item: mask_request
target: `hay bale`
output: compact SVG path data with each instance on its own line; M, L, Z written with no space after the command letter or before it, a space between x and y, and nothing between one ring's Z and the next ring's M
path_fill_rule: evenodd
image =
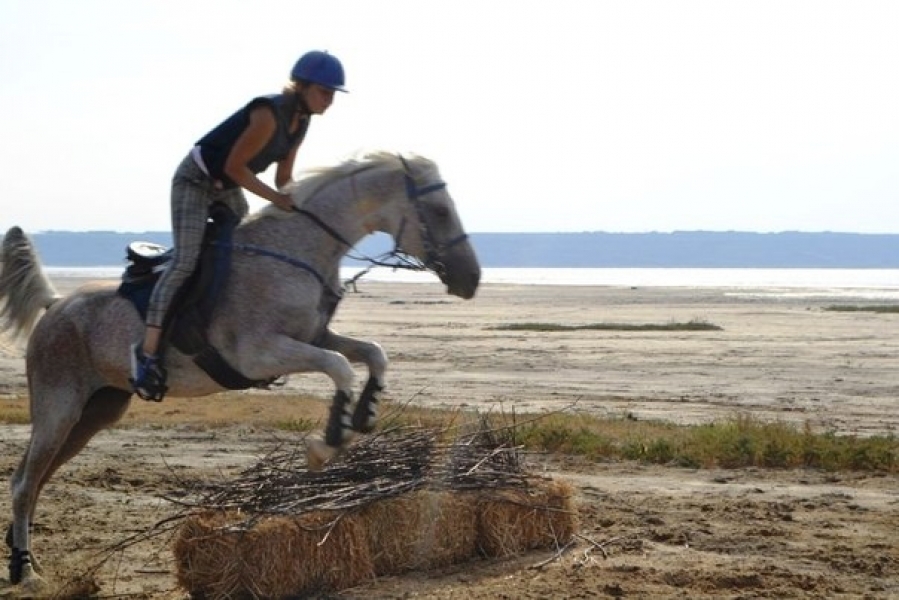
M235 568L237 564L233 557L238 554L238 536L225 534L221 528L242 520L239 515L218 511L209 511L189 518L181 525L173 545L176 567L176 579L181 587L201 597L215 598L236 597L241 587L240 578L240 570Z
M477 510L476 495L468 493L453 493L446 491L419 490L390 499L369 504L360 512L359 516L367 533L369 546L375 572L379 576L393 575L416 569L430 569L448 566L469 560L477 556Z
M568 482L552 480L541 480L526 488L518 489L486 490L482 492L478 501L478 544L481 551L486 557L504 557L516 555L534 549L560 547L570 541L577 528L577 513L574 506L572 486Z
M275 598L346 589L373 577L374 571L368 548L365 532L355 515L323 511L317 511L291 517L280 516L264 517L248 528L235 525L245 520L234 513L205 513L188 519L181 529L174 548L178 583L191 592L208 598L262 597Z
M187 516L174 546L179 584L196 595L208 598L281 597L338 591L357 585L372 577L393 575L416 569L435 569L467 561L479 554L489 557L505 557L533 549L559 547L569 542L577 527L570 484L529 476L523 469L515 447L487 430L435 453L436 433L416 430L405 435L381 436L352 446L344 458L320 473L310 473L297 464L299 454L293 449L275 452L232 482L216 483L192 490L199 498L195 505L207 511Z

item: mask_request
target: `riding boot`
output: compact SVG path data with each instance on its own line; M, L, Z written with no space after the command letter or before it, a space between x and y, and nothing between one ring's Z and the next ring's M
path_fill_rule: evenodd
M167 372L161 363L161 358L155 355L149 356L144 354L140 343L136 343L131 346L131 371L132 375L129 380L133 390L138 396L145 400L158 402L162 401L168 389L166 384Z

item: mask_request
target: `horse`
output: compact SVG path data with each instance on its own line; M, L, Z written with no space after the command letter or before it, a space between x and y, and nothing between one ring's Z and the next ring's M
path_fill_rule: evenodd
M293 212L269 206L247 215L232 231L230 271L208 325L208 340L226 362L250 380L269 381L288 374L320 372L329 376L335 388L323 434L307 442L307 464L314 470L331 460L358 434L375 430L378 398L386 383L387 355L378 343L340 335L328 324L342 295L339 264L361 238L378 231L392 236L395 256L436 274L448 293L464 299L474 298L480 279L480 265L436 164L423 156L370 151L328 167L310 169L288 188L294 204ZM117 422L125 414L131 399L129 347L143 336L143 322L133 303L119 295L115 282L87 284L61 298L44 272L29 237L15 226L4 237L0 278L0 329L27 336L26 364L32 429L28 446L11 479L13 521L6 536L10 552L10 583L38 590L46 585L32 551L30 529L40 491L63 464L78 454L95 434ZM180 397L201 397L225 390L190 358L170 346L164 354L170 394ZM353 362L367 365L368 380L357 398Z

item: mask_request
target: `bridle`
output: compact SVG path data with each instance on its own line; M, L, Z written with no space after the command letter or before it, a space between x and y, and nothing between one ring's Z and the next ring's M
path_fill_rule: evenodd
M445 267L440 258L447 250L468 239L468 235L464 232L458 236L441 244L436 241L432 231L427 222L422 205L419 199L429 194L446 188L446 183L441 180L422 187L418 186L411 174L411 170L406 160L402 155L397 155L403 166L403 173L407 198L413 205L416 210L420 227L420 235L425 251L424 267L430 269L442 277L445 273ZM395 242L395 248L393 254L397 256L401 254L409 261L408 255L401 250L401 240L407 222L404 217L394 238Z

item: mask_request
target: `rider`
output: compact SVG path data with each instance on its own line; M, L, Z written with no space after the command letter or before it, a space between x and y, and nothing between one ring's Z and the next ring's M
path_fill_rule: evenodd
M282 210L290 211L294 208L290 196L280 191L291 179L297 150L303 141L313 115L322 114L332 105L335 90L346 92L343 66L336 57L324 51L311 51L302 55L291 70L289 82L279 94L256 97L199 140L177 169L173 178L171 198L174 250L171 262L153 290L149 305L143 342L133 344L131 351L131 384L135 392L144 399L160 401L166 390L166 370L162 367L159 349L165 317L175 294L193 271L198 260L209 209L213 202L224 202L240 219L247 215L248 207L243 191L247 190L269 201ZM257 175L273 164L277 163L275 178L276 189L261 181Z

